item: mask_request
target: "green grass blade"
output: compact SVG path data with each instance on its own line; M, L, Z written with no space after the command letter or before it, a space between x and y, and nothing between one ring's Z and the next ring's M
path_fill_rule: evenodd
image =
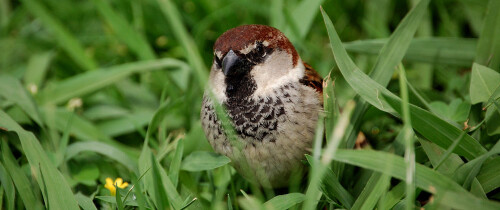
M158 3L163 13L169 22L170 28L177 40L179 40L185 52L186 58L196 74L200 87L204 88L208 77L206 69L207 69L204 63L198 48L195 43L193 39L188 32L182 22L182 18L178 10L174 4L171 0L157 0Z
M405 195L405 182L401 182L395 186L383 197L382 196L380 203L382 205L378 208L383 209L392 209L398 202L402 201Z
M410 210L414 208L415 192L414 178L415 176L415 162L414 139L414 133L412 129L412 124L410 110L409 106L408 87L406 83L406 73L404 68L401 63L398 68L400 77L399 79L400 85L400 93L402 101L401 106L402 112L403 128L401 132L403 132L403 137L405 144L405 151L406 175L406 206L405 204L407 210Z
M416 176L415 182L416 186L428 192L430 192L439 196L447 196L451 194L455 196L454 198L445 198L456 200L461 199L466 201L469 200L474 201L468 204L466 203L462 205L461 209L474 209L478 206L482 206L489 209L496 209L500 208L500 203L476 198L455 182L444 175L434 171L427 167L417 163L416 166ZM383 173L402 180L406 179L405 169L406 167L405 162L402 158L389 153L366 150L353 150L339 149L334 156L334 160L339 161ZM449 204L455 206L455 204Z
M362 210L374 209L379 199L384 193L387 189L390 183L390 176L385 175L380 173L373 173L365 187L354 203L351 209L355 210L364 209Z
M107 1L93 0L93 2L101 15L102 15L114 32L114 35L123 42L143 60L148 60L153 59L156 57L154 52L148 43L146 39L131 26L125 19L125 18L116 13Z
M124 205L122 199L122 197L120 191L121 191L118 186L119 185L115 184L116 191L115 200L116 198L117 209L120 210L124 210Z
M280 195L276 196L271 199L267 201L263 204L266 209L288 209L304 201L305 199L305 195L301 193L288 193L290 194Z
M485 19L484 19L482 28L478 43L475 62L482 65L487 66L497 71L500 71L500 13L497 11L500 11L500 2L496 0L490 0L487 9L487 13Z
M183 160L181 168L183 170L194 172L198 171L211 170L216 168L221 167L227 164L232 161L228 158L228 157L211 152L201 151L197 151L192 153Z
M329 34L330 42L337 63L342 74L351 87L365 100L372 105L381 110L397 116L396 112L401 113L401 103L399 98L362 72L352 61L343 47L339 37L336 33L332 23L325 12L323 14ZM444 148L448 148L460 134L461 130L436 116L426 111L415 106L411 105L410 110L412 121L412 126L421 134ZM457 153L464 156L470 160L486 152L486 150L474 139L467 134L457 149Z
M131 171L137 171L137 163L135 159L133 159L128 155L119 149L115 147L101 142L89 141L87 142L77 142L72 144L67 147L65 158L67 160L71 159L77 155L82 152L93 152L98 153L105 156L118 162L124 166Z
M85 141L100 141L115 147L125 152L130 156L135 158L139 156L139 152L135 149L125 145L112 139L100 130L91 122L81 117L66 109L62 108L57 109L53 110L47 108L41 110L43 115L47 118L51 117L55 122L55 129L59 130L59 131L64 133L68 127L67 124L71 118L72 125L69 129L70 134L75 136L77 139Z
M31 184L25 174L16 162L14 157L11 152L6 141L2 140L1 145L2 157L2 161L14 184L21 199L22 199L23 203L27 209L43 209L43 206L40 200L37 200L34 192L39 189L33 190Z
M43 6L40 1L30 0L22 0L23 5L32 13L37 17L44 23L46 27L50 28L53 32L60 47L64 49L68 54L82 69L87 70L94 70L97 66L96 62L90 57L86 54L84 48L74 36L64 27L63 23L59 22L56 18L52 16L48 9Z
M97 210L97 209L92 200L88 197L84 195L79 192L76 195L75 193L75 198L77 201L80 207L84 210Z
M78 205L71 190L71 189L63 176L52 163L40 144L38 139L30 132L24 130L6 114L2 111L0 111L0 126L17 133L19 137L24 152L32 168L36 168L37 177L40 178L39 170L44 170L44 178L43 185L41 180L37 181L43 192L43 186L47 187L46 192L48 192L46 200L51 206L51 208L60 209L79 209Z
M429 0L421 0L405 17L400 23L387 42L382 48L378 56L376 63L370 73L370 77L377 83L384 87L388 84L397 64L399 64L403 58L420 23L426 11ZM358 107L354 112L352 121L354 124L349 129L347 142L347 148L352 148L358 133L357 131L361 123L361 118L368 107L365 101L356 100ZM336 33L331 21L325 12L323 10L323 17L327 25L327 29L330 39L330 44L333 45L332 39L333 33ZM337 55L336 56L334 51L335 59L339 65L339 60L343 60L350 66L355 66L353 62L349 61L347 54ZM338 43L338 46L342 47L342 43ZM337 58L337 56L341 56L343 58ZM384 111L391 111L390 109ZM339 39L335 41L340 41Z
M0 162L0 181L2 188L1 192L2 191L6 192L5 193L6 199L6 204L4 205L0 205L1 206L5 206L5 208L9 210L13 210L14 209L15 201L15 187L11 177L1 161ZM4 158L0 157L0 161ZM3 196L0 196L1 200ZM7 145L6 143L3 145ZM0 147L2 147L1 144ZM1 150L0 150L0 151L4 152Z
M303 40L306 36L310 30L310 28L312 25L313 21L316 16L318 12L318 9L320 6L324 1L325 0L302 0L293 10L291 19L292 19L294 23L293 24L301 27L296 28L298 29L298 36L296 41ZM289 30L285 30L285 34L292 34Z
M481 183L482 187L486 193L488 193L500 187L500 173L497 172L500 171L500 157L495 157L491 159L486 161L481 168L480 172L477 176L478 181Z
M25 113L39 125L42 126L44 125L38 109L36 104L31 96L25 89L22 85L19 80L14 77L7 75L2 75L0 78L0 96L2 96L6 99L13 102L19 106Z
M184 142L181 138L181 140L177 141L177 146L175 150L174 157L169 168L169 173L168 173L173 185L176 187L178 186L178 182L179 174L181 167L182 160L184 148Z
M59 82L41 91L38 98L41 102L41 104L45 104L49 103L56 104L63 102L75 97L80 97L84 95L101 89L125 78L135 73L147 72L153 70L157 70L161 68L174 69L183 69L187 68L184 62L169 58L155 60L134 62L101 69L81 74Z
M348 209L352 208L353 202L354 204L354 199L352 195L341 185L338 178L330 168L325 172L325 176L323 179L320 187L324 195L328 197L329 199L333 200L338 199L341 204ZM306 157L311 164L310 156L306 156Z
M380 52L375 65L370 73L371 78L383 86L387 86L396 66L400 63L403 58L420 23L425 13L426 13L429 0L420 0L418 4L408 13L398 26Z
M455 65L453 66L469 67L474 60L475 54L476 56L475 50L477 46L477 39L465 38L457 38L428 37L424 38L416 38L412 40L404 57L404 61L422 62L434 64ZM344 43L345 48L349 52L373 55L378 55L382 48L387 43L388 39L375 39L371 40L362 40Z
M24 74L24 80L25 86L29 88L33 85L38 89L39 88L40 88L47 72L51 61L54 57L54 52L50 51L42 53L31 56L28 62L28 65Z
M462 133L462 130L456 127L444 120L436 116L431 113L413 105L410 105L410 110L413 128L425 137L443 148L449 148ZM468 159L473 159L485 153L486 151L482 145L469 135L465 134L463 138L456 148L454 152L467 158ZM391 96L389 97L385 97L388 102L399 112L401 112L400 107L400 99Z

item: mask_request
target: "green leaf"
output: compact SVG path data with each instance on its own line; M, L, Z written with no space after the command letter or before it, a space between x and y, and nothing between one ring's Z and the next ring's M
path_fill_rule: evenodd
M431 102L430 105L432 111L436 114L450 120L454 122L463 122L467 120L471 106L471 104L466 101L462 101L462 100L458 98L456 99L455 99L448 105L443 102L439 101Z
M129 63L100 69L94 71L81 74L56 83L46 88L38 94L38 98L41 102L41 104L51 103L52 104L57 104L68 100L75 97L81 97L87 94L101 89L125 78L135 73L147 72L153 70L157 70L163 68L172 69L186 69L187 67L184 62L169 58L147 61L141 61L133 63Z
M496 89L500 84L500 73L497 72L485 66L475 63L474 62L472 69L472 73L470 85L470 94L472 105L481 102L485 102L489 100L490 96L492 96Z
M228 158L228 157L211 152L203 151L197 151L192 153L183 160L181 168L183 170L194 172L199 171L210 170L223 166L227 164L232 161Z
M0 96L2 96L6 99L13 102L19 106L25 113L39 125L42 126L44 125L41 118L37 107L32 97L25 89L19 81L19 80L14 77L7 75L2 75L0 78Z
M301 193L288 193L290 194L280 195L276 196L271 199L267 201L263 204L266 209L277 209L275 210L284 209L288 209L304 201L305 199L305 195Z
M474 60L477 43L477 39L463 38L424 37L426 38L415 38L411 41L407 51L404 57L404 61L421 62L436 64L452 65L456 66L469 67ZM371 40L362 40L344 43L344 46L348 52L359 53L371 55L378 55L383 46L387 43L387 39L373 39Z

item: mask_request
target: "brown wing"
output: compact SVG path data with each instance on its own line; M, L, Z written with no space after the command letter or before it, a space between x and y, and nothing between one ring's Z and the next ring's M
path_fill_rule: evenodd
M305 85L314 88L320 94L322 100L323 84L322 86L323 80L319 74L308 64L304 62L305 69L305 73L304 77L300 80L301 83Z

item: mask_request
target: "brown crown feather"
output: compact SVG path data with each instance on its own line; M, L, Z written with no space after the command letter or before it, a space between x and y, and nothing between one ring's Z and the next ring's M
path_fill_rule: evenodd
M276 48L287 51L288 53L292 55L293 61L293 66L297 65L298 59L298 54L291 42L286 37L282 32L275 28L269 26L261 25L244 25L231 29L222 34L216 41L214 45L214 50L221 51L224 56L231 49L235 51L244 49L247 45L253 44L257 41L265 41L269 42L268 48Z

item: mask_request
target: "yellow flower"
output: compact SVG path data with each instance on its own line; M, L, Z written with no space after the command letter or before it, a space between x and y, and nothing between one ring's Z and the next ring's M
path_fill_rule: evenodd
M127 187L128 185L128 183L127 182L123 182L123 179L121 178L117 178L113 183L113 181L110 177L106 178L106 183L104 187L110 191L112 196L116 195L116 189L115 185L123 189Z

